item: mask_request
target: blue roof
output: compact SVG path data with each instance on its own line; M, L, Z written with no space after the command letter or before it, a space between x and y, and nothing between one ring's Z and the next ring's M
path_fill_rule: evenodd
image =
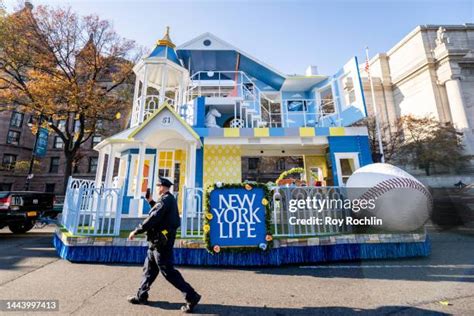
M238 58L236 57L240 54L239 63L237 70L242 71L251 77L253 77L279 91L285 79L274 71L248 57L233 50L196 50L178 49L178 54L183 61L184 65L192 74L201 71L235 71Z
M158 57L165 58L179 65L179 66L183 66L182 65L180 61L174 48L164 45L157 45L148 57Z

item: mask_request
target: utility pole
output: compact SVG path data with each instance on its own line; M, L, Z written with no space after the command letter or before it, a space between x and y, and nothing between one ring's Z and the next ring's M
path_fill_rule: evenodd
M369 69L369 51L367 46L366 49L366 69L371 88L372 104L375 121L378 144L381 156L381 162L385 164L385 160L383 146L382 137L379 124L377 110L375 98L375 92Z

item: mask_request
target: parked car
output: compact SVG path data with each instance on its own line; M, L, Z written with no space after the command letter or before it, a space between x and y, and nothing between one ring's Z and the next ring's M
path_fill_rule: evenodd
M35 223L40 217L54 213L54 205L55 197L53 193L49 193L30 191L0 191L0 229L6 226L14 233L24 233L30 230L34 227Z

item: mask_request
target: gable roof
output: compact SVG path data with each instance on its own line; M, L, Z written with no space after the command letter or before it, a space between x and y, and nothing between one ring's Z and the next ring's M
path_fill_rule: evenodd
M200 137L188 123L176 113L176 111L170 107L168 103L165 101L159 108L140 125L128 135L128 139L132 139L151 122L163 111L166 109L170 112L173 117L177 119L184 128L196 139L200 142Z
M261 61L218 37L210 32L206 32L182 44L177 47L177 51L184 50L233 50L270 70L281 77L286 78L286 75L282 73L278 70L271 66ZM210 46L205 46L203 42L207 39L213 43L217 43Z

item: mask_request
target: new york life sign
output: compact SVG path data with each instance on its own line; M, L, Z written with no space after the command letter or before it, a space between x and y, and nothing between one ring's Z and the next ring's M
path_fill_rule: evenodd
M219 245L220 247L257 246L265 242L266 231L265 218L265 207L262 203L264 197L264 190L260 188L253 188L249 191L244 188L222 188L220 189L214 189L210 194L210 211L213 216L209 222L210 228L210 240L212 245Z

